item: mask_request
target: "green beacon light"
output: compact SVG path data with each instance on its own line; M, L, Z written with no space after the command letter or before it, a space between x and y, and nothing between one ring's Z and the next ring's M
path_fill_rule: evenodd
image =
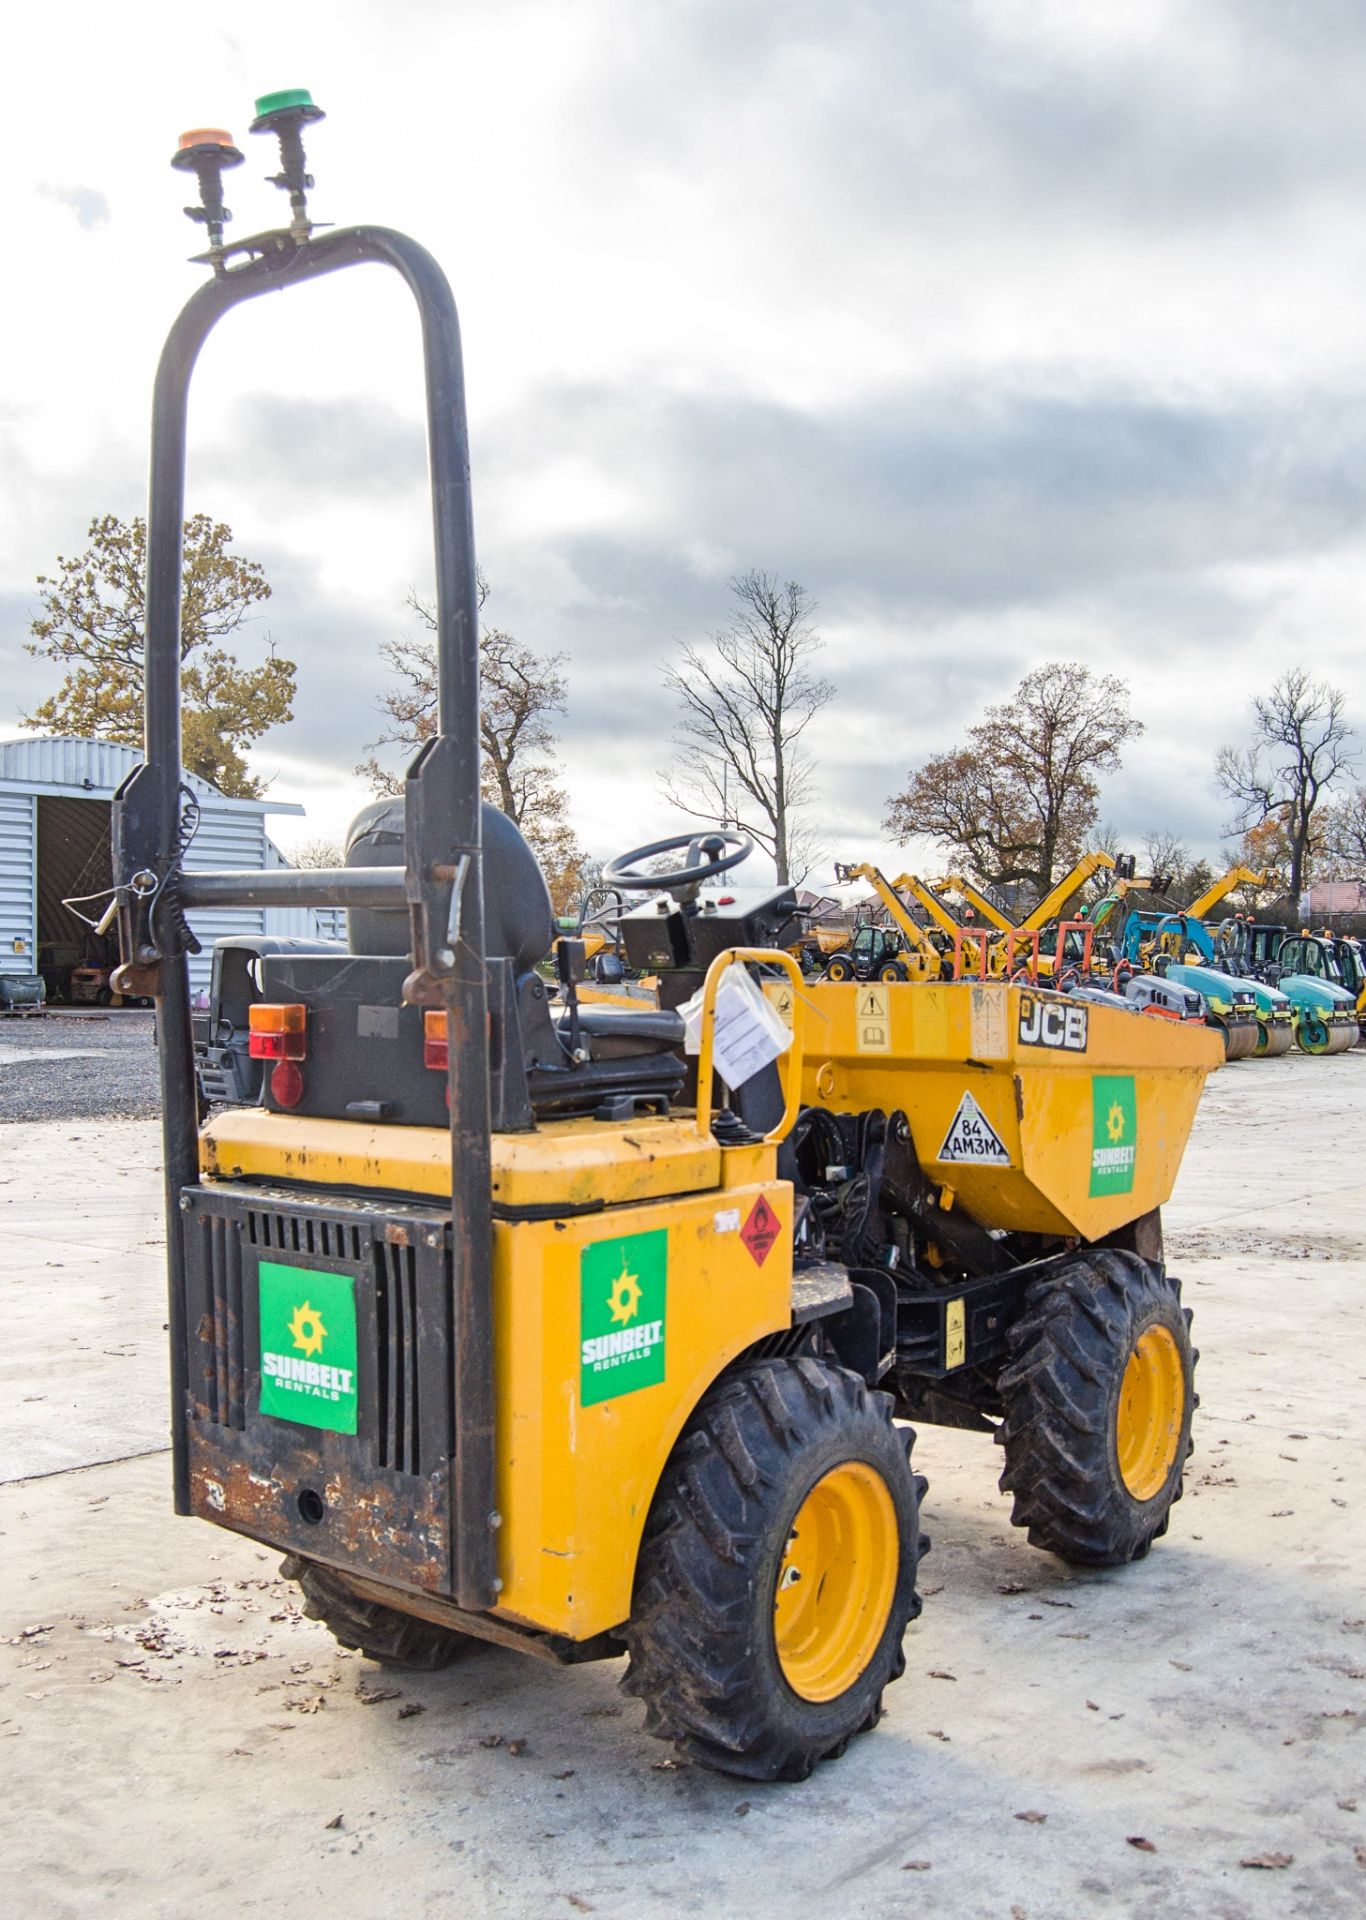
M270 178L272 183L289 193L291 209L290 233L295 239L306 240L313 229L307 213L306 194L315 182L307 170L302 138L302 126L325 118L324 111L316 105L308 89L294 88L271 92L257 98L251 133L274 133L280 144L281 171Z
M308 89L295 88L277 91L259 97L254 104L254 114L257 121L274 116L285 110L302 110L302 117L308 119L319 119L324 117L322 110L316 107Z

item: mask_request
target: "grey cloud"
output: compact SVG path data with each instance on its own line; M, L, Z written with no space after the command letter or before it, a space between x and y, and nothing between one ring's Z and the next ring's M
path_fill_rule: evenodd
M1066 41L1037 25L1029 32L990 7L929 0L910 8L893 0L841 9L836 40L828 6L801 3L776 11L765 0L720 1L657 13L647 47L631 37L608 51L589 90L590 123L618 151L674 164L745 153L763 137L788 171L803 171L813 205L839 204L858 226L905 224L908 214L950 226L985 218L993 228L1023 209L1041 229L1106 207L1127 221L1182 227L1211 214L1263 216L1270 202L1296 199L1311 182L1366 172L1358 100L1366 50L1366 17L1346 0L1301 6L1209 0L1183 9L1180 23L1161 36L1099 36L1083 27Z
M626 396L611 391L543 393L491 433L495 465L507 471L571 448L638 494L678 543L699 541L802 579L827 605L904 617L1017 608L1122 591L1156 595L1175 577L1205 580L1220 565L1326 552L1357 535L1366 509L1366 400L1343 396L1213 406L1111 391L1058 397L1005 384L883 398L822 416L755 401ZM641 593L640 559L625 557L661 542L617 540L624 578L608 581L589 542L574 550L588 585ZM670 570L685 613L700 591L677 560Z
M799 578L817 597L839 700L820 736L822 803L837 838L874 835L886 801L916 758L945 747L1040 658L1065 657L1141 680L1137 709L1189 772L1179 781L1135 767L1107 786L1106 810L1132 839L1157 820L1210 847L1223 824L1223 806L1207 778L1215 725L1236 733L1227 700L1218 658L1243 660L1264 608L1253 587L1229 585L1230 569L1308 561L1358 543L1366 505L1366 408L1359 399L1306 394L1278 402L1183 403L1134 392L1032 393L1007 381L985 390L887 395L879 402L817 416L754 401L684 400L658 393L544 392L484 434L485 470L495 500L527 464L571 447L646 504L639 532L547 540L581 591L554 612L519 593L517 546L486 548L499 621L534 646L570 655L570 712L559 731L569 765L615 765L647 779L667 762L674 711L659 672L677 640L698 639L723 624L730 607L724 579L705 577L685 557L697 546Z
M213 471L243 484L301 493L320 488L347 497L363 497L426 487L425 441L422 425L386 403L356 394L315 400L254 392L237 403L230 437L207 454Z

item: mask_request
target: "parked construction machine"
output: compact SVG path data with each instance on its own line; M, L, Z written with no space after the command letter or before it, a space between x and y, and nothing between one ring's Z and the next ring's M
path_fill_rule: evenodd
M1269 1050L1263 1045L1257 995L1250 984L1213 966L1213 944L1201 923L1187 914L1135 908L1127 912L1117 947L1123 963L1137 970L1153 971L1201 994L1208 1024L1220 1033L1228 1060L1238 1060Z
M976 919L1000 932L1011 931L1011 921L989 896L963 875L951 873L929 883L933 892L940 898L948 894L957 894L964 903L964 912L961 923Z
M894 886L876 866L868 863L835 863L836 884L845 885L861 880L870 884L888 920L885 926L869 921L858 927L849 943L825 957L821 978L833 983L873 980L890 983L941 978L945 971L944 956L924 928L915 921Z
M1344 1013L1349 1005L1358 1023L1357 1045L1366 1045L1366 972L1358 949L1353 941L1305 932L1285 935L1277 950L1278 985L1289 997L1298 997L1302 1005L1301 1027L1313 1043L1305 1050L1329 1052L1341 1051L1341 1032L1345 1026ZM1331 1044L1334 1037L1339 1038L1339 1047Z
M954 914L937 887L910 872L904 872L889 884L898 897L909 895L925 915L928 922L951 940L966 918Z
M1179 1496L1195 1402L1189 1318L1162 1257L1160 1218L1218 1042L1210 1034L996 982L805 984L789 954L793 898L786 888L703 905L699 891L746 857L743 835L683 835L613 861L604 881L642 898L618 917L627 963L660 971L659 1005L580 1005L581 942L557 947L563 1004L553 1011L541 969L555 934L545 879L513 822L480 802L476 575L459 336L451 290L429 253L389 228L313 228L302 136L322 115L302 89L258 100L253 132L278 136L290 225L235 244L225 241L222 173L242 156L216 129L186 134L174 163L197 176L211 275L174 322L156 376L147 554L146 755L113 803L120 991L155 994L164 1129L175 1508L279 1549L313 1616L376 1661L433 1668L489 1640L558 1664L621 1656L650 1728L704 1764L753 1779L798 1779L877 1721L917 1597L924 1481L912 1470L910 1417L995 1432L1017 1521L1033 1543L1080 1565L1115 1566L1145 1555ZM217 323L244 302L368 263L396 270L416 300L424 347L436 570L437 729L412 760L402 797L365 810L340 871L189 872L181 761L179 623L188 393L197 354ZM253 1102L196 1111L186 910L263 904L344 906L347 952L254 951L246 971L248 1053L262 1074Z
M1284 926L1237 916L1211 931L1211 942L1222 963L1243 977L1275 990L1290 1004L1296 1047L1313 1055L1334 1055L1354 1048L1362 1037L1357 996L1335 978L1312 970L1314 955L1304 952L1300 936L1292 940Z

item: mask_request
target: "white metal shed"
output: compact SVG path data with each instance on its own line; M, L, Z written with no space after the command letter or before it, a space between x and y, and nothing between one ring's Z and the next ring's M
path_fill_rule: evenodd
M96 894L112 885L109 848L110 806L115 790L143 757L139 750L101 741L39 737L0 742L0 973L48 971L90 954L89 930L61 904L64 898ZM266 815L303 815L302 806L277 800L230 799L196 775L182 776L202 806L199 828L185 860L189 870L255 870L289 865L266 831ZM344 913L331 909L195 910L189 920L205 951L190 960L192 989L207 988L212 941L226 934L247 932L316 937L343 937Z

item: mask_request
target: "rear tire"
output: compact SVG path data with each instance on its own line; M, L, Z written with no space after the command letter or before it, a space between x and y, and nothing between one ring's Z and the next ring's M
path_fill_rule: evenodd
M827 963L823 977L827 982L844 983L854 979L854 968L852 962L845 956L836 953Z
M441 1670L471 1645L470 1637L359 1596L342 1575L319 1564L291 1555L281 1562L282 1575L295 1581L304 1593L304 1615L323 1623L342 1647L359 1652L382 1665L412 1671Z
M624 1633L631 1660L622 1686L645 1701L647 1729L708 1768L754 1780L803 1780L820 1760L841 1755L852 1736L877 1724L884 1687L904 1671L901 1643L908 1622L918 1615L919 1501L925 1485L910 1470L911 1433L893 1427L890 1396L869 1391L856 1375L808 1357L756 1363L723 1379L703 1400L670 1457L655 1495L638 1561L632 1618Z
M995 1437L1006 1451L1000 1487L1014 1495L1012 1523L1027 1529L1029 1542L1079 1566L1117 1566L1143 1557L1167 1526L1171 1507L1180 1496L1196 1397L1193 1382L1197 1353L1190 1343L1190 1312L1181 1308L1179 1284L1159 1267L1127 1251L1095 1249L1056 1266L1028 1287L1024 1312L1009 1331L1010 1360L997 1381L1005 1413Z

